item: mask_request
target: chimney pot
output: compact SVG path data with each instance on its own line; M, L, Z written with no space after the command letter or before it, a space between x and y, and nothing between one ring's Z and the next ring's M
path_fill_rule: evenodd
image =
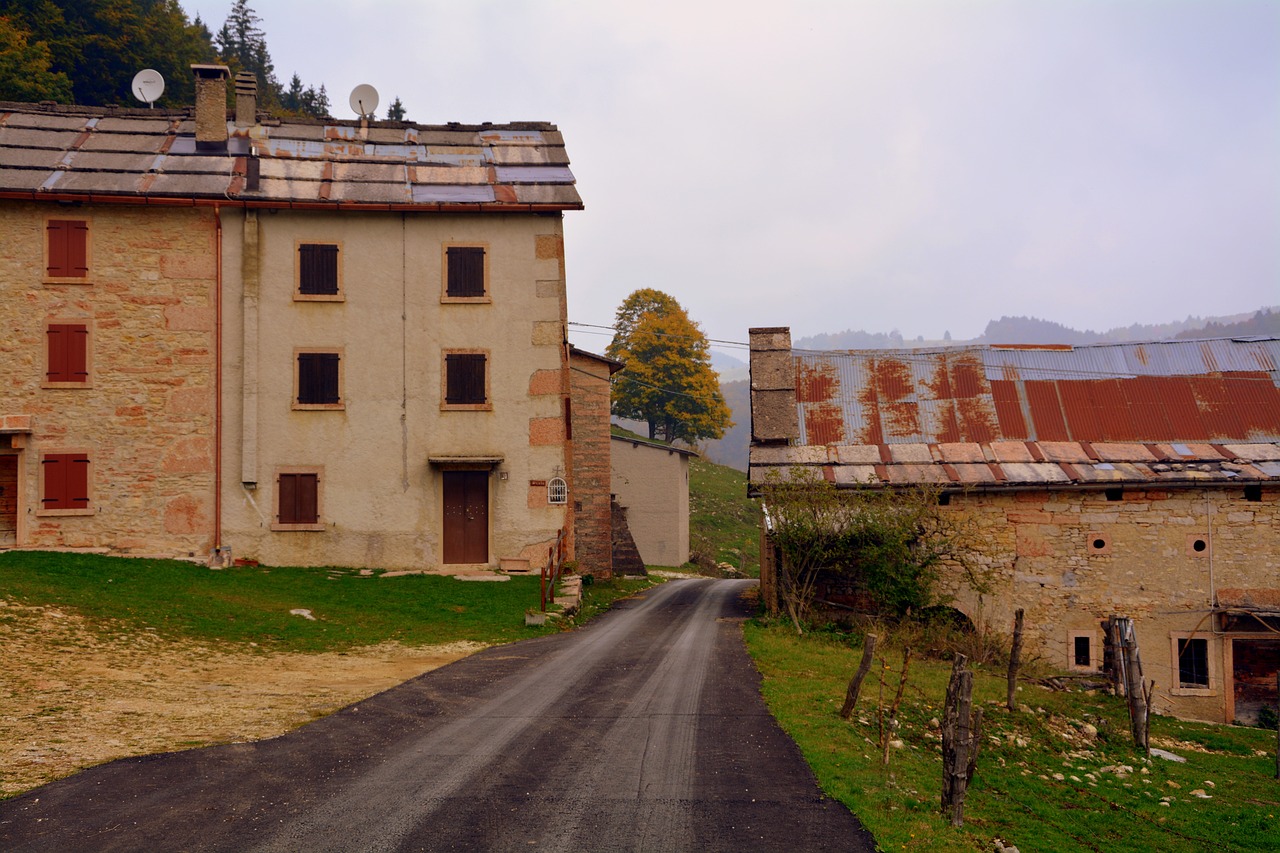
M229 67L222 65L193 64L191 68L195 76L196 92L196 149L226 151L228 137L226 101L226 81L230 76Z
M235 112L235 127L247 127L256 125L257 97L257 78L252 72L239 72L235 78L236 105Z

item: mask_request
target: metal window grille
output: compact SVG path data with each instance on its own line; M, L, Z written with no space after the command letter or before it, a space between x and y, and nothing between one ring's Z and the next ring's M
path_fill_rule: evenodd
M562 505L567 503L568 490L566 481L562 478L558 477L554 477L548 481L547 485L548 503L555 505Z

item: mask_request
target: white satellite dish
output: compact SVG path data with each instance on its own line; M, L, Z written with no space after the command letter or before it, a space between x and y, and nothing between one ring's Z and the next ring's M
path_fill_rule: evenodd
M377 90L370 84L360 84L355 87L351 93L349 103L352 110L360 117L373 117L379 103L379 96Z
M158 71L151 69L144 69L136 74L132 81L131 88L133 94L137 99L146 103L151 106L158 100L165 90L165 82L163 77Z

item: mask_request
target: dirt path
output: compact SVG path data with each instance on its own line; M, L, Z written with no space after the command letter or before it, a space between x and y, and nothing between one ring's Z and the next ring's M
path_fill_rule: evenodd
M0 796L8 796L67 775L88 766L119 758L218 743L251 741L271 737L485 647L477 642L410 648L391 643L340 653L310 654L236 653L192 643L178 643L147 633L100 634L74 614L0 601Z

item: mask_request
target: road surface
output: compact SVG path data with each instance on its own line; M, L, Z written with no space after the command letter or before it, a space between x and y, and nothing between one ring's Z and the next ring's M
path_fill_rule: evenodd
M745 581L672 580L624 603L584 629L488 650L422 676L274 740L114 761L0 803L0 849L8 851L435 851L733 851L874 850L872 838L843 806L822 796L798 751L769 715L758 693L759 678L740 641Z

